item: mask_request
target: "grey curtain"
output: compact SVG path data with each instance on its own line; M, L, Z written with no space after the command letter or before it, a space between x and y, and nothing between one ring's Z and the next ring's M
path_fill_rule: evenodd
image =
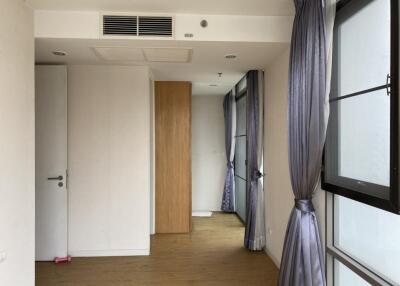
M234 159L235 146L236 124L236 102L234 93L231 91L225 96L223 104L225 124L225 144L227 163L227 170L225 178L224 188L222 202L221 206L221 210L225 212L235 212L235 192L234 169L233 161Z
M307 286L326 285L324 262L316 216L312 203L313 193L319 180L322 155L326 131L326 112L327 58L325 22L325 0L294 0L296 11L293 27L292 35L289 74L288 122L289 134L289 161L292 187L295 198L295 205L291 213L287 229L281 263L279 282L279 286Z
M264 75L263 71L253 70L247 73L247 127L248 149L248 167L249 173L248 177L250 181L247 193L247 208L246 225L244 245L250 250L254 251L263 249L265 245L265 239L264 194L262 178L263 176L262 164L263 158L263 109L264 87Z

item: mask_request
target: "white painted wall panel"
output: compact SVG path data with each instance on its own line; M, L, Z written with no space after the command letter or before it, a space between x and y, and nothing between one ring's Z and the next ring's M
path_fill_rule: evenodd
M289 169L288 152L288 132L287 121L288 99L288 80L289 58L289 48L284 53L275 59L265 71L265 78L266 86L265 91L264 156L264 166L266 175L264 182L266 212L266 223L267 241L266 250L273 260L279 266L281 258L286 229L290 213L294 204L294 197L291 186ZM325 193L318 188L313 200L314 205L319 222L321 238L324 242L325 236Z
M68 88L69 148L68 152L69 174L69 250L72 255L80 256L148 254L149 248L150 214L150 95L149 72L147 67L97 66L70 66L68 74L69 81Z
M185 14L176 14L176 40L183 40L208 41L230 41L253 42L289 42L290 40L293 17L289 16L251 16L229 15L207 15ZM203 19L207 20L208 24L207 28L201 28L200 23ZM194 38L185 38L185 33L192 33Z
M175 40L194 41L226 41L286 43L290 41L291 31L293 20L293 16L254 16L232 15L212 15L190 14L179 14L169 13L175 17ZM35 13L35 37L40 38L71 38L100 39L101 27L100 11L51 11L37 10ZM201 28L200 21L204 19L208 20L208 24L207 28ZM194 34L192 38L185 38L186 33ZM132 11L132 15L137 15L138 11ZM146 14L145 10L138 14ZM119 36L119 39L124 38Z
M99 38L100 28L100 22L99 13L94 11L53 11L35 10L35 38L76 38L95 39Z
M0 0L0 122L0 227L0 253L6 255L6 259L0 263L0 285L25 286L34 286L34 262L35 236L34 232L35 224L35 147L34 143L35 137L34 124L35 120L34 111L34 49L33 26L33 11L21 0Z

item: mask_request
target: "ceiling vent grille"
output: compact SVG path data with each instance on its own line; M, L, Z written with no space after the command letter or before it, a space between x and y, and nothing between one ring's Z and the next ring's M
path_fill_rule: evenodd
M103 15L103 35L108 36L128 36L151 37L167 37L165 38L173 37L173 17L169 16L142 16L120 15Z
M167 37L171 37L173 28L172 27L172 17L158 16L159 17L147 16L139 16L139 36L148 36Z
M103 34L106 35L123 35L136 36L138 31L137 26L137 16L126 16L108 15L104 15L103 18Z

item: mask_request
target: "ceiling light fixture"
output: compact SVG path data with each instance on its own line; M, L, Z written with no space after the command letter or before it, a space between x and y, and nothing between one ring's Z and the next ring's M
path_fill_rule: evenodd
M219 85L215 84L209 84L209 87L217 87Z
M56 50L58 51L53 51L53 53L52 51L53 55L58 56L65 56L68 54L64 51Z
M225 58L228 59L236 59L237 57L237 55L233 54L229 54L225 55Z

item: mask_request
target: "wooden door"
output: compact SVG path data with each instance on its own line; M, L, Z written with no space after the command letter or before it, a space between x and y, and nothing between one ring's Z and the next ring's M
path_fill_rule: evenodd
M156 178L155 215L156 233L185 233L190 231L191 227L191 113L191 82L161 82L159 81L155 83L155 128Z

